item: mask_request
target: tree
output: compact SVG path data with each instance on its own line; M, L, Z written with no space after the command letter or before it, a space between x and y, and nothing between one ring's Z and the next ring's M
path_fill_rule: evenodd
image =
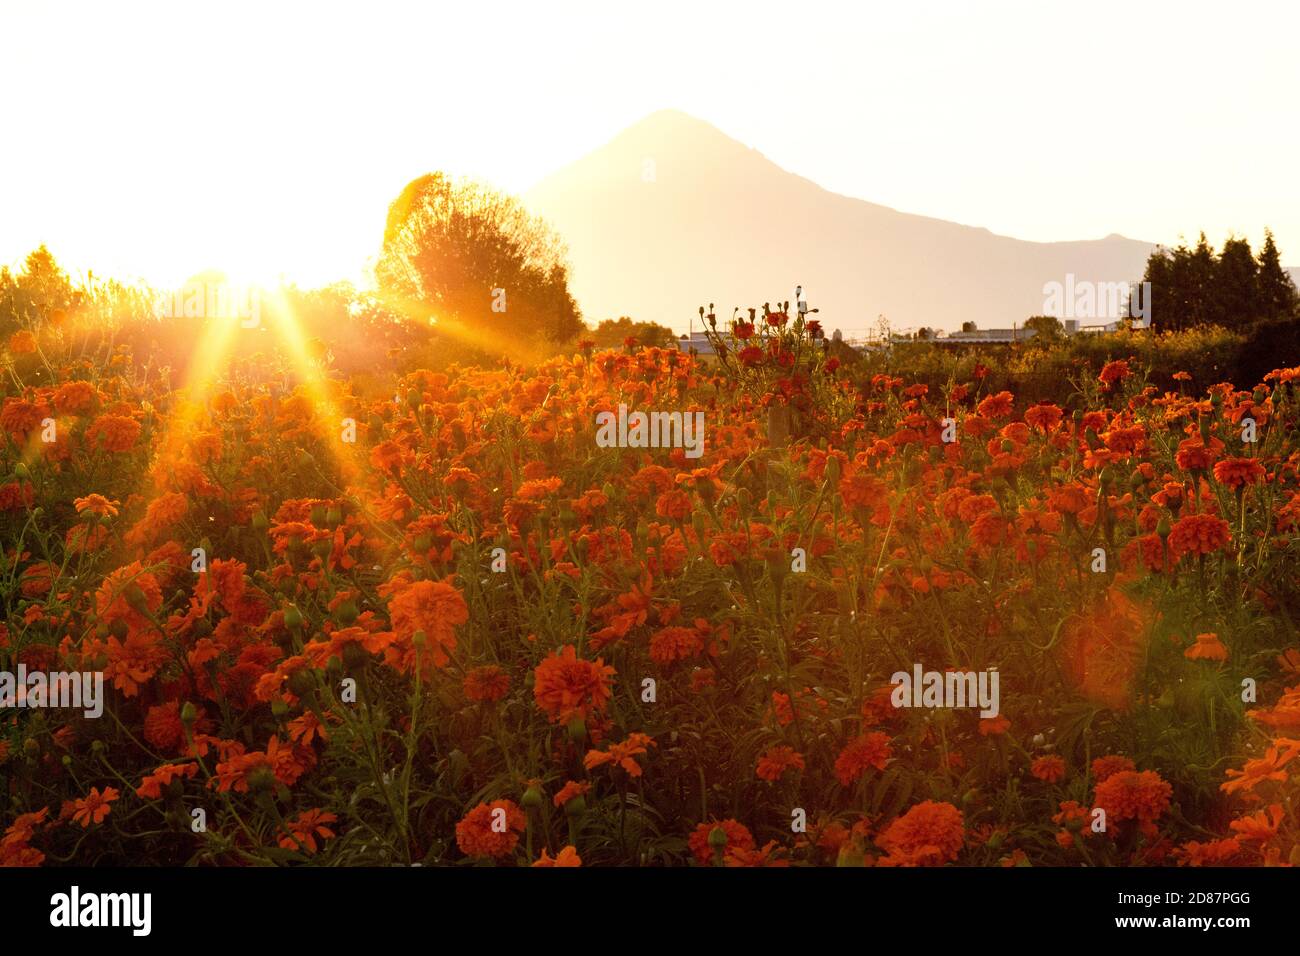
M65 310L76 301L76 292L69 278L46 247L42 245L26 257L22 271L13 276L6 267L0 278L0 330L7 334L20 326L29 326L46 320L57 310Z
M1202 230L1196 246L1186 258L1181 283L1185 290L1189 325L1195 327L1217 322L1222 317L1214 293L1214 286L1217 263L1215 254Z
M1247 324L1258 317L1255 313L1259 306L1258 267L1248 241L1241 238L1229 237L1225 242L1215 268L1213 297L1215 318L1218 323L1230 328Z
M1274 319L1294 316L1300 309L1300 296L1291 277L1281 266L1279 253L1271 230L1266 228L1264 245L1259 252L1257 286L1259 318Z
M622 316L617 320L607 319L602 321L588 336L597 348L621 348L628 338L635 338L640 345L647 347L674 348L676 339L670 329L652 322L637 322L626 316Z
M470 180L455 181L440 172L413 179L390 207L375 276L390 307L412 319L431 321L475 345L502 352L522 339L568 340L582 330L581 314L569 290L565 245L543 220L528 213L518 200Z
M1060 341L1064 338L1064 329L1060 320L1053 316L1040 315L1031 317L1025 321L1024 328L1035 332L1034 340L1041 343L1052 343Z

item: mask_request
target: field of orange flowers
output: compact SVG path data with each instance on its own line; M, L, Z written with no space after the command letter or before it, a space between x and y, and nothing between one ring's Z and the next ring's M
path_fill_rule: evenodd
M127 353L92 362L65 355L55 329L20 332L6 344L0 455L0 671L103 673L104 713L21 705L0 710L0 864L256 864L1037 866L1284 865L1300 861L1300 459L1298 369L1281 369L1251 389L1181 380L1182 392L1160 394L1124 361L1091 371L1064 408L986 392L978 379L935 391L886 375L860 378L819 351L817 328L776 313L730 329L741 348L718 364L660 349L582 350L535 366L406 373L381 394L363 394L319 356L282 367L274 357L224 363L187 388ZM704 412L705 451L597 446L596 415L619 407ZM923 669L998 671L1001 705L993 718L969 708L896 707L891 674Z

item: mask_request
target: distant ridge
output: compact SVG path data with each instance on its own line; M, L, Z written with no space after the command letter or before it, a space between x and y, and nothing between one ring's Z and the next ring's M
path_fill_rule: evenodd
M570 246L575 294L589 322L626 314L684 331L700 305L715 302L719 316L729 316L732 308L791 298L795 284L802 284L828 329L865 330L883 313L895 330L925 326L952 331L968 320L982 327L1008 327L1044 310L1044 283L1064 281L1068 272L1078 281L1137 282L1155 245L1113 234L1103 239L1047 243L1025 241L836 194L782 168L702 120L672 109L648 115L601 147L541 181L523 197L527 204L557 227Z

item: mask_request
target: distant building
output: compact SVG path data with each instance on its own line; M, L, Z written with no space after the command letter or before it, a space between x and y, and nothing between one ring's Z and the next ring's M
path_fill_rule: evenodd
M1008 344L1031 340L1036 334L1036 330L1021 328L1007 328L1003 329L994 329L950 332L945 335L932 339L936 344L949 345Z
M716 356L716 351L707 334L703 332L695 332L688 336L683 334L678 340L678 350L689 354L692 350L700 356Z

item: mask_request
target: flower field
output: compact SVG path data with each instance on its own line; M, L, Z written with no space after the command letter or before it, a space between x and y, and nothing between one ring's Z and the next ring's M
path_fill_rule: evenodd
M1280 369L1249 390L1180 376L1178 393L1148 388L1142 369L1119 361L1081 377L1070 403L1028 405L975 379L936 389L880 374L861 379L826 355L816 325L775 313L730 327L739 350L718 362L658 349L582 350L533 365L395 373L382 389L342 377L319 349L237 361L201 349L186 384L125 351L81 359L51 323L7 342L0 449L0 671L102 673L103 714L25 703L0 709L0 864L314 865L1123 866L1287 865L1300 861L1300 369ZM704 413L703 456L665 447L601 447L596 416L619 408ZM996 714L898 697L895 673L996 672Z

